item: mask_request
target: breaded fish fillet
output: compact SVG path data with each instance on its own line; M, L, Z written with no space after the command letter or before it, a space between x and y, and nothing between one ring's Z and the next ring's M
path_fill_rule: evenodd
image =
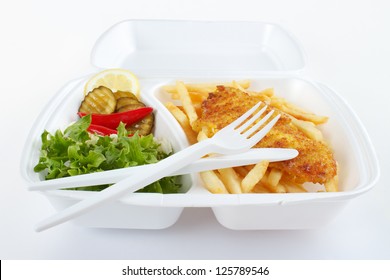
M337 172L336 163L332 152L326 144L309 138L295 126L293 125L289 116L275 108L269 107L268 111L273 110L281 114L281 118L271 130L255 147L293 148L298 150L299 154L296 158L286 161L271 163L270 166L277 168L283 171L284 176L293 182L300 183L308 182L324 184L335 176ZM216 132L232 122L252 107L259 101L259 97L254 96L250 96L246 93L234 88L219 86L215 92L209 94L209 97L202 103L201 110L201 115L195 124L194 129L199 131L206 128L206 133L210 137L216 133Z

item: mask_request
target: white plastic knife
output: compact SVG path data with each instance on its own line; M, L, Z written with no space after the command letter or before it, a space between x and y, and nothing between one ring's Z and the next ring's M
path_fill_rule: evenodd
M294 149L270 148L253 148L246 152L238 154L228 155L216 155L200 159L170 175L180 175L224 168L254 164L264 160L271 162L280 161L291 159L298 155L298 151ZM34 191L43 191L60 189L65 188L72 188L115 183L133 174L146 172L154 167L152 163L147 165L143 165L106 171L80 175L31 183L27 190Z

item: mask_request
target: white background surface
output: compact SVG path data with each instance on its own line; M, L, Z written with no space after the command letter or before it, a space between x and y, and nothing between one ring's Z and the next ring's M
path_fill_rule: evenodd
M0 5L1 143L0 169L2 181L0 188L0 259L364 259L390 259L390 192L388 187L390 162L389 141L389 115L390 93L388 80L390 76L390 6L386 0L356 1L248 1L116 1L19 1L2 1ZM88 59L91 49L100 34L116 22L126 19L154 19L247 20L278 22L295 34L304 47L308 57L306 74L333 87L345 98L358 114L367 128L377 151L382 170L381 180L372 191L352 201L336 219L326 227L318 230L292 231L231 231L220 226L209 209L186 209L177 223L169 229L155 231L137 230L86 229L77 227L69 223L42 233L34 233L33 228L34 223L54 212L47 200L38 194L27 192L19 171L20 155L28 130L44 105L63 84L72 79L93 71Z

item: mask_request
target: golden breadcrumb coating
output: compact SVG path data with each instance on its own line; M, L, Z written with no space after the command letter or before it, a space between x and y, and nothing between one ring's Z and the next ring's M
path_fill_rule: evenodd
M296 183L300 183L308 182L324 184L335 176L337 172L336 162L330 149L326 144L309 138L295 126L292 124L291 119L288 115L275 108L268 106L267 111L274 110L281 115L280 119L271 130L255 147L262 148L293 148L298 150L299 154L296 158L284 161L271 163L270 166L277 168L283 171L284 177ZM201 110L201 115L194 125L194 129L198 132L203 129L210 138L213 135L219 130L232 122L260 101L259 97L251 96L246 93L231 87L218 86L216 91L209 94L208 98L202 103Z

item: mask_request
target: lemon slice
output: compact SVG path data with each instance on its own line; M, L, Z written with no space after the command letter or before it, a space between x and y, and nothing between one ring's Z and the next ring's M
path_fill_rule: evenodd
M96 88L100 86L104 86L110 89L114 92L119 91L128 91L134 94L139 98L139 82L137 77L131 72L127 70L123 69L108 69L98 73L89 79L86 84L84 88L84 95L86 95L91 91Z

